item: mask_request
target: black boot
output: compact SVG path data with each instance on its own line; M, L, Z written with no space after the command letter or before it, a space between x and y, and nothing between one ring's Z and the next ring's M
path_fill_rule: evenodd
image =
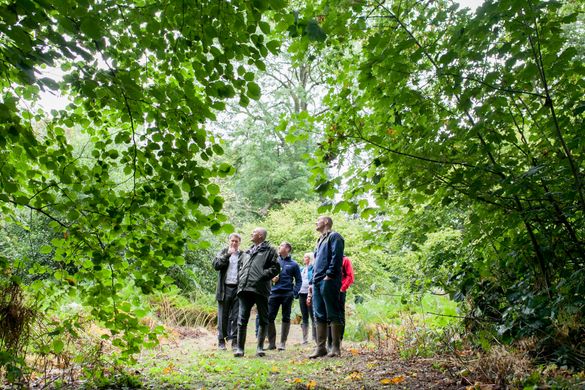
M244 355L245 346L246 334L247 330L246 327L242 326L238 327L237 338L237 349L235 353L234 352L234 357L243 357Z
M281 332L281 336L279 348L277 349L282 351L286 349L285 348L290 328L290 322L284 322L282 323Z
M238 348L237 343L237 337L235 338L233 338L231 344L232 351L236 352Z
M265 352L263 347L264 345L264 339L266 338L266 334L267 330L266 326L260 325L258 331L257 348L256 352L256 356L261 357L265 356Z
M325 346L327 338L327 329L328 327L326 323L317 322L316 327L316 347L313 353L307 357L312 359L327 355L327 351Z
M226 350L226 346L225 341L224 339L219 339L218 342L218 349L221 350Z
M331 323L332 346L330 351L328 354L329 357L336 357L341 355L341 341L343 329L343 324L339 323Z
M267 334L268 341L268 345L267 350L272 350L276 349L276 332L275 323L271 321L268 325Z

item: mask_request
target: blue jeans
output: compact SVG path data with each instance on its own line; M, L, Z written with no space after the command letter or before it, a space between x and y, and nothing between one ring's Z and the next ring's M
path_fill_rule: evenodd
M335 279L325 280L323 279L313 284L313 308L316 322L325 323L331 322L336 323L343 323L342 312L340 302L340 297L341 279Z

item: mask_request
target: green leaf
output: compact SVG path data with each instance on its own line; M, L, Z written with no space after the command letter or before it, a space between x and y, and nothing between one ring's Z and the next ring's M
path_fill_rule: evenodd
M261 91L259 85L254 82L248 82L247 87L247 96L255 100L259 100L261 96Z
M58 354L59 354L63 351L64 347L64 342L60 339L54 339L52 345L53 345L52 349L53 353Z

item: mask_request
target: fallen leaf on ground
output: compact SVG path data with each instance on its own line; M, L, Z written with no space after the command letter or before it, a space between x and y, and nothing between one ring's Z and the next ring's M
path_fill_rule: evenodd
M317 382L313 380L312 380L308 382L307 386L307 390L312 390L316 388L317 384Z
M163 369L163 374L168 374L174 371L175 368L173 364L171 362L167 367Z
M350 380L355 381L360 380L363 378L363 374L359 372L355 371L346 377L346 380Z
M404 381L405 379L406 378L402 375L400 375L392 378L385 378L380 380L380 384L385 385L394 384L398 384Z

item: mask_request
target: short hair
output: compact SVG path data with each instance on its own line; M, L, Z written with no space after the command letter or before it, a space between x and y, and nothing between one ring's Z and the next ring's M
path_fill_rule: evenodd
M283 245L284 245L288 247L290 253L291 251L292 253L292 245L288 242L284 241L280 244Z
M327 216L321 216L320 218L324 219L326 221L326 225L330 228L332 228L333 224L333 221L331 217Z
M237 233L232 233L228 236L228 240L230 240L234 237L239 238L237 239L241 242L242 240L241 235Z
M303 258L305 257L309 257L310 261L309 265L314 263L314 254L312 252L308 252L304 254Z

